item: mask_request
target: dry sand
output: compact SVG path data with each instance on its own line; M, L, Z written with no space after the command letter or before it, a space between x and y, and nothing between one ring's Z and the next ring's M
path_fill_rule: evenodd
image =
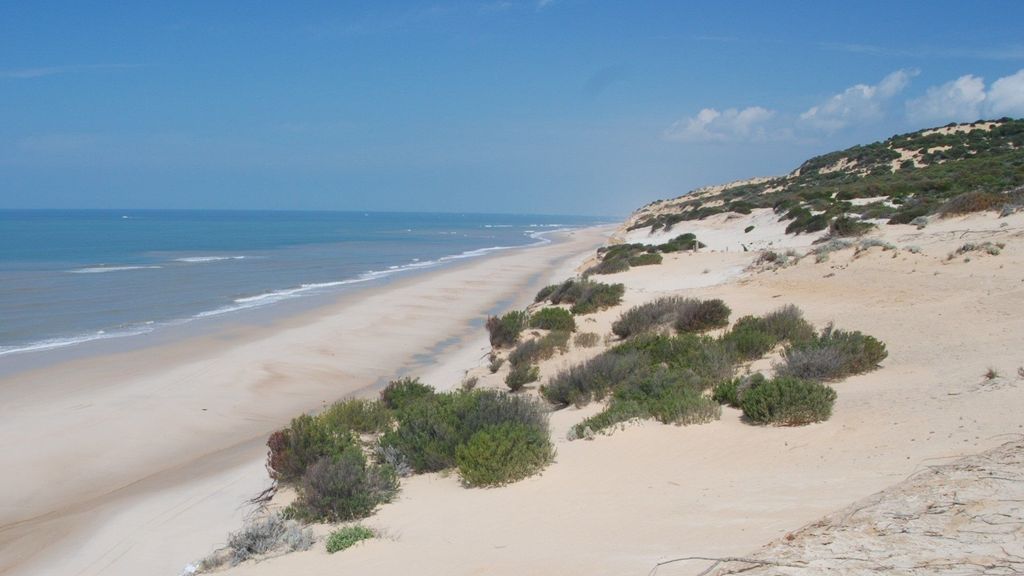
M6 470L0 479L0 574L176 574L239 526L247 508L243 503L270 484L263 467L266 435L296 415L360 391L368 392L385 380L462 350L462 340L477 342L482 318L492 309L524 304L535 290L589 254L608 237L610 227L574 231L548 246L514 250L392 283L345 298L335 305L263 328L241 327L221 333L158 347L76 361L12 376L0 382L0 450Z
M829 422L795 428L755 427L742 422L738 411L727 407L720 422L678 428L645 421L590 441L566 441L566 430L598 407L558 410L551 419L558 452L556 461L540 475L501 489L464 489L454 475L427 474L405 480L400 498L364 522L386 535L331 556L319 545L308 551L241 565L224 572L233 576L329 574L646 574L660 560L683 556L737 556L901 480L919 469L994 447L1023 432L1024 401L1017 371L1024 363L1024 213L1000 219L988 214L937 221L922 231L910 226L884 226L872 235L900 246L898 251L871 248L855 256L853 247L833 254L826 263L808 257L785 269L741 272L757 255L739 252L669 255L663 265L638 268L605 279L627 283L627 306L668 294L722 297L738 315L763 313L789 302L801 306L811 322L865 331L886 341L890 354L882 369L834 384L840 396ZM946 256L970 240L1006 243L999 256L975 251L948 261ZM598 351L580 348L541 364L542 377ZM581 323L583 330L605 334L621 309L596 314ZM742 235L743 218L707 227L704 234ZM480 386L500 387L503 371L490 376L480 360L466 368L481 376ZM658 574L697 574L707 567L707 562L666 565ZM990 381L982 375L991 367L1000 375Z

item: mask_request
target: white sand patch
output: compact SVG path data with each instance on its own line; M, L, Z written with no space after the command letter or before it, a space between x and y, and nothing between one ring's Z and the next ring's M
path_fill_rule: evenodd
M826 232L822 231L810 234L788 235L784 232L790 221L779 221L779 216L771 209L753 209L749 215L730 213L717 214L701 220L684 221L677 223L670 231L660 230L652 233L649 227L625 233L624 240L629 243L661 244L687 232L694 233L699 241L708 246L704 250L731 252L755 251L769 249L781 249L807 247ZM750 226L754 227L748 232L744 232Z

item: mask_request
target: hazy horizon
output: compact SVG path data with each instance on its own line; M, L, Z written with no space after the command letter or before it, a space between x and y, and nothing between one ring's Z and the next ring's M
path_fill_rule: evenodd
M639 5L578 0L394 2L356 7L317 3L257 9L243 4L110 5L88 7L60 2L0 6L0 177L0 209L189 209L623 215L652 200L676 196L697 187L756 176L784 174L810 156L949 122L1024 115L1024 45L1018 32L1024 6L1016 2L887 4L879 2L815 5L743 2L697 6L662 1Z

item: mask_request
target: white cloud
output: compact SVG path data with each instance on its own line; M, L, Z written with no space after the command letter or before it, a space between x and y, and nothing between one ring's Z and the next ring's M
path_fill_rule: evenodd
M695 116L675 122L665 132L666 139L689 142L719 142L765 140L769 136L765 124L775 116L775 112L759 106L753 106L742 109L730 108L722 111L712 108L704 108Z
M982 116L982 109L986 98L985 83L982 78L971 75L965 75L939 86L929 87L924 96L907 102L907 114L910 120L916 123L943 123L953 121L965 122L977 120Z
M1024 117L1024 68L1015 74L998 79L992 85L987 95L988 114L992 117L1001 117L1005 116L1018 117Z
M983 78L968 74L947 83L929 88L924 96L907 102L907 115L910 120L919 123L969 122L984 118L996 118L1006 116L1024 116L1024 68L1015 74L997 79L988 90Z
M875 85L858 84L832 96L824 102L807 110L800 115L801 122L815 129L831 132L844 128L852 124L877 121L884 117L886 103L905 89L912 77L917 75L917 70L898 70L888 75Z

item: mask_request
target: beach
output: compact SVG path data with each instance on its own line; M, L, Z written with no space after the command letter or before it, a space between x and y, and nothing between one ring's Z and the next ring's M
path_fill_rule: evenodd
M177 573L239 526L248 509L243 504L270 484L263 467L266 436L299 414L355 394L370 395L389 379L436 364L450 354L487 343L481 324L489 312L530 301L529 295L556 275L566 275L608 238L609 227L555 234L550 245L510 250L403 278L343 297L336 303L268 324L240 326L150 348L80 359L3 378L2 385L4 416L0 437L10 471L0 482L5 497L0 522L0 572L14 574L98 574ZM441 387L458 385L458 380L436 382ZM441 371L437 377L462 377Z
M551 424L557 460L539 475L498 489L465 489L453 474L423 474L403 480L400 497L363 522L382 536L331 556L320 547L227 568L229 575L311 574L356 572L370 574L647 574L659 562L672 558L741 556L926 468L993 448L1021 435L1020 356L1024 335L1015 314L1024 296L1021 253L1024 218L985 215L938 220L922 231L910 226L882 226L872 234L899 249L847 247L819 263L810 255L791 267L747 270L757 254L732 251L669 254L662 263L600 278L627 284L625 304L584 319L581 329L604 334L624 308L668 294L723 298L737 315L766 313L788 302L800 306L815 325L865 331L883 340L891 353L878 370L836 382L838 401L829 421L800 427L753 426L743 421L739 410L724 407L721 419L710 424L677 427L648 421L629 424L591 441L566 439L568 429L600 407L567 408L551 413ZM948 257L969 239L982 239L1007 245L999 256ZM575 349L540 364L542 379L597 352ZM729 227L744 229L743 217L722 222L690 222L688 230L711 237ZM694 560L662 566L657 574L697 574L711 562ZM489 375L483 358L469 372L480 377L479 387L502 388L501 374ZM786 238L786 245L809 251L813 238L804 237L802 244ZM767 370L774 357L753 362L750 369ZM1001 375L993 381L983 375L990 366Z

